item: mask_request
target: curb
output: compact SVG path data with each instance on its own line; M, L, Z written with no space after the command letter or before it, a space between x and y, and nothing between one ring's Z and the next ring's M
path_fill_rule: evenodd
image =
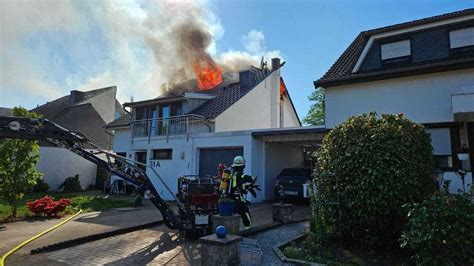
M299 223L306 221L309 221L309 218L303 218L301 219L292 221L288 223L274 222L267 224L261 225L254 228L249 229L241 231L240 231L238 235L245 237L252 236L256 234L264 232L275 228L280 226L292 224Z
M296 259L292 259L288 258L282 253L281 248L288 245L292 242L299 240L305 237L306 233L302 234L300 234L294 238L291 239L280 244L276 245L272 248L274 252L281 261L281 262L285 263L289 263L299 265L307 265L320 266L324 266L328 264L321 264L302 260Z
M162 220L135 226L126 228L123 228L111 231L91 235L78 238L56 243L42 247L31 250L29 254L35 254L49 252L67 248L106 238L115 236L135 231L140 230L146 229L151 227L158 226L165 223Z

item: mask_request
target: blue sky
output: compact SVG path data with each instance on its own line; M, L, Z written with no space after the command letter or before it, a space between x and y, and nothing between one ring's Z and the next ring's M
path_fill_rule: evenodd
M163 66L175 61L171 56L164 56L174 52L165 41L170 37L167 29L173 28L176 17L196 16L196 9L201 11L200 15L213 37L209 51L217 60L236 55L255 59L263 55L268 57L279 55L287 62L282 71L285 80L300 118L305 116L309 108L307 97L314 89L313 82L323 75L360 31L474 7L474 2L470 1L321 1L286 0L244 1L229 0L225 1L213 1L169 8L160 1L153 3L143 0L102 2L84 1L63 1L59 4L53 0L39 0L35 6L22 1L6 0L0 3L1 44L0 49L0 107L22 106L32 108L66 94L72 89L86 90L113 85L118 85L118 96L121 101L129 100L132 95L137 100L155 97L160 93L160 86L169 74L169 70ZM189 9L183 12L180 8Z

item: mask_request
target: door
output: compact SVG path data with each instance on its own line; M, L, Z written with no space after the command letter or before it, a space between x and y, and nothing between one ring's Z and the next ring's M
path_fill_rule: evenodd
M147 161L147 152L145 151L141 151L143 152L135 152L135 160L138 162L142 163L146 165ZM137 166L145 171L146 171L146 167L142 165L139 165Z
M229 147L227 148L219 148L199 149L199 176L206 176L208 175L215 176L217 175L217 168L219 163L225 163L229 168L233 161L236 156L243 155L243 147Z

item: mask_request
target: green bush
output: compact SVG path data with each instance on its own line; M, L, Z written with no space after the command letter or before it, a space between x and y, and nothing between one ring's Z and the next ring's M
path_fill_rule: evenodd
M344 237L367 244L385 245L389 244L396 245L402 229L406 221L402 206L406 203L420 202L434 191L435 187L434 182L431 176L434 166L430 136L421 125L416 124L406 119L401 115L383 115L379 119L374 112L351 118L329 132L325 137L319 152L318 161L321 173L329 173L334 175L327 174L315 176L321 202L340 202L339 207L332 205L323 206L321 212L330 224L337 225L341 210L340 229Z
M467 195L438 195L433 196L418 204L407 204L410 209L408 216L409 221L407 230L403 232L400 241L402 247L410 249L415 252L416 263L422 265L474 265L474 206Z
M67 178L65 180L61 186L62 191L67 193L74 192L78 192L82 190L81 183L80 185L79 175L75 175Z
M33 188L33 192L45 192L49 191L49 187L48 183L44 182L45 181L41 178L40 178L36 180L36 184Z

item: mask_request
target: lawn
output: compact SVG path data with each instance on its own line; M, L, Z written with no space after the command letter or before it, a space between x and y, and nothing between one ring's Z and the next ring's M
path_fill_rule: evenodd
M86 212L91 211L105 211L113 208L128 207L134 207L135 196L119 197L115 196L101 195L99 191L86 191L88 192L71 193L49 192L37 193L33 193L25 195L18 205L17 220L21 220L33 216L26 206L26 201L37 199L47 195L51 196L56 200L63 198L71 199L72 203L66 210L67 212L73 213L80 209ZM10 210L9 205L0 202L0 222L5 222L9 220Z

